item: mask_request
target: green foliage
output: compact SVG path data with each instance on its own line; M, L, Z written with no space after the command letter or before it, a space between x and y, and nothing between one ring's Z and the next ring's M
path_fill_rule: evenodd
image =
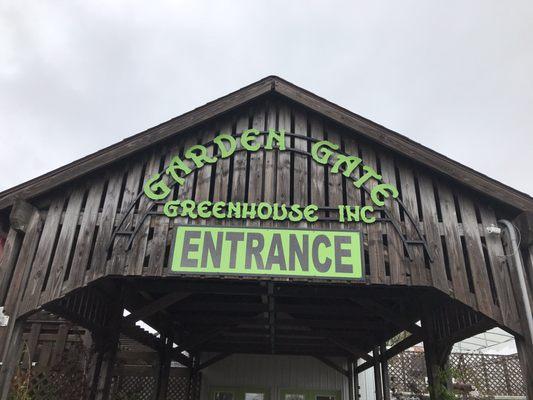
M435 378L434 386L429 386L429 391L434 399L443 400L455 400L456 397L452 389L448 389L448 382L451 382L452 378L457 378L457 372L452 368L447 367L445 368L438 368Z

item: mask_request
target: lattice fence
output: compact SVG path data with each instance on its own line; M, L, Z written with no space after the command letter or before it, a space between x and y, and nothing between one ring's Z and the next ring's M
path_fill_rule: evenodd
M525 396L525 388L520 365L517 355L494 355L459 353L453 353L450 358L450 364L457 376L456 381L473 385L482 396ZM401 392L424 393L427 389L427 381L424 354L420 352L404 352L389 360L389 370L392 389Z
M115 376L113 380L111 400L150 400L154 398L154 393L156 386L156 379L154 375L131 374L133 375L127 375ZM200 374L190 382L188 375L182 374L171 374L168 384L167 395L167 400L197 400L199 396L200 382Z

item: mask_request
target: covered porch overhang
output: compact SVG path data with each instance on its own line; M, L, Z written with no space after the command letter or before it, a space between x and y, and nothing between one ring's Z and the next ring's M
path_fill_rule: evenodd
M232 354L246 353L251 354L305 355L314 357L346 376L352 388L357 388L357 375L370 367L378 371L376 383L386 400L388 391L385 387L386 360L422 341L426 345L428 377L435 376L439 367L444 365L452 345L456 342L496 326L495 322L433 288L421 287L397 287L359 284L271 281L204 278L114 278L106 277L43 306L47 310L91 330L97 354L94 388L95 398L106 398L119 338L123 335L157 351L160 358L159 384L163 393L171 360L190 368L191 376ZM340 357L347 360L342 365L335 361ZM356 397L356 389L349 392Z

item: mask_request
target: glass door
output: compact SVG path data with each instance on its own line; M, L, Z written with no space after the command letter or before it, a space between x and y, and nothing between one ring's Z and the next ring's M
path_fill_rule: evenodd
M211 388L210 393L209 399L212 400L269 400L269 393L268 389L264 388L254 387L218 387L214 388Z

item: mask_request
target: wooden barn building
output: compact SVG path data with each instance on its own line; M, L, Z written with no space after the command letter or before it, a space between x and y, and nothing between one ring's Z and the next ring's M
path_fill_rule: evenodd
M35 399L48 390L60 399L315 400L353 400L360 397L360 373L373 368L376 400L390 400L388 359L423 341L430 397L434 399L448 398L451 381L446 367L452 344L498 326L515 337L528 398L533 400L533 357L531 300L533 279L533 198L273 75L42 176L0 193L1 246L0 295L4 324L0 329L0 400L6 400L12 391L32 385ZM129 395L117 396L117 388L130 385Z

